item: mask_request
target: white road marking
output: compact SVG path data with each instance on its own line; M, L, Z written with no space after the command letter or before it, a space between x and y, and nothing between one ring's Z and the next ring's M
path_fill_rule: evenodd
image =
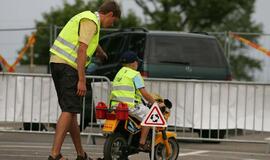
M191 155L195 155L204 153L208 153L211 151L203 150L199 150L201 151L197 151L185 153L180 153L179 156L182 157Z

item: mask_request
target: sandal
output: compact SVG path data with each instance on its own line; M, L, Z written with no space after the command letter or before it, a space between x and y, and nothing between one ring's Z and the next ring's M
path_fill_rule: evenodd
M151 151L151 146L149 144L145 143L146 144L139 144L138 150L141 151L142 151L146 152Z
M87 157L89 156L85 153L87 152L84 152L84 157L80 155L77 155L77 156L76 160L94 160L90 157Z
M48 158L48 160L61 160L61 158L63 158L62 154L61 153L59 154L54 158L50 155ZM64 159L67 160L69 159Z

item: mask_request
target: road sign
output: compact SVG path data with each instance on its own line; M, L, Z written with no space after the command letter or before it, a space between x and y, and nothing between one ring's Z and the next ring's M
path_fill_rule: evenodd
M147 126L162 127L166 127L167 125L166 121L162 113L159 108L158 104L156 103L154 103L151 108L149 112L145 117L141 123L142 126Z

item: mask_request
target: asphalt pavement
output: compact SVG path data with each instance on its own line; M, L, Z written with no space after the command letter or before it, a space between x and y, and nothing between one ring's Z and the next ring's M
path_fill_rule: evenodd
M195 141L180 141L179 144L180 145L179 160L270 160L270 154L265 153L266 148L266 144L246 143L222 142L218 144L210 143L206 143ZM50 152L51 146L53 139L53 134L12 133L4 132L0 132L0 160L46 160ZM96 138L96 145L91 144L86 144L87 140L87 136L82 136L82 140L84 148L90 156L94 158L103 157L103 148L104 138ZM76 153L69 134L66 139L62 148L62 154L70 160L76 159ZM144 153L140 153L129 157L130 160L146 159L150 159L148 154Z

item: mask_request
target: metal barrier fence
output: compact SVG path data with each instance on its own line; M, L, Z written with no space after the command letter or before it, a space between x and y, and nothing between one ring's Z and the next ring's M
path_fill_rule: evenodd
M0 131L19 132L27 132L50 133L54 132L55 126L56 123L61 111L58 103L57 96L51 76L52 75L46 74L24 74L4 73L0 74ZM80 126L83 134L87 125L93 128L94 114L93 107L91 107L93 102L92 97L92 89L91 84L95 82L99 82L101 84L106 84L106 86L110 86L110 82L108 78L100 76L87 76L87 86L88 90L87 94L84 98L83 103L83 108L82 113L78 120L80 122ZM109 89L106 93L101 91L98 96L101 97L105 94L108 95ZM103 101L108 102L104 98Z
M171 100L173 105L168 123L170 127L167 129L177 132L178 139L184 139L220 141L235 141L265 143L264 138L270 136L270 98L270 84L237 82L186 80L164 79L146 79L146 87L150 92L159 94L163 97ZM32 74L6 74L0 74L0 131L19 132L24 132L53 133L55 124L60 113L56 94L52 80L50 75ZM102 121L95 119L94 107L98 101L105 101L108 105L108 98L111 88L111 83L106 77L94 76L89 76L87 79L88 92L84 100L84 105L81 117L77 118L81 125L82 134L93 135L102 135L101 131Z
M270 84L241 82L217 81L183 80L169 79L146 79L146 87L150 92L159 94L163 97L171 100L173 105L171 112L171 116L168 121L169 129L177 132L178 138L181 139L206 140L215 141L229 141L250 142L265 143L264 138L270 136L270 124L268 123L270 120L270 101L268 98L270 95ZM98 91L101 91L103 86L97 83L92 86L94 86L93 94L99 94ZM93 101L98 102L101 97L96 97ZM102 99L106 99L109 97L102 97ZM106 86L104 90L109 89Z
M165 79L148 79L146 82L146 86L151 92L158 93L163 97L171 100L173 104L172 114L168 123L172 126L171 129L177 132L179 131L178 138L185 139L206 139L215 141L216 139L225 141L264 142L264 138L270 135L270 124L268 123L270 120L270 101L268 97L270 96L270 84L241 82L217 81L185 80Z

